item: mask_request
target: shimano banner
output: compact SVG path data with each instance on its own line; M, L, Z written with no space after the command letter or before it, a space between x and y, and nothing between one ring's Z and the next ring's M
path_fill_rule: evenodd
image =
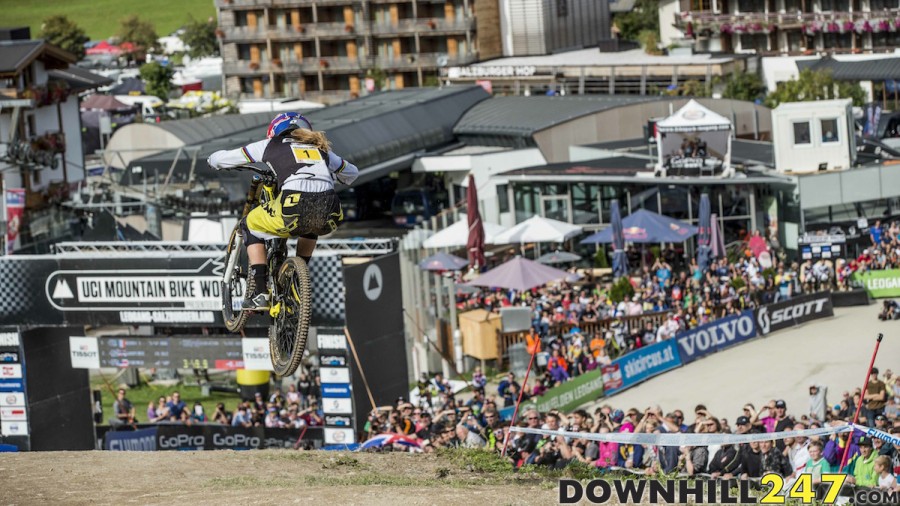
M605 395L611 395L631 387L647 379L682 365L677 346L673 340L669 340L636 350L621 358L614 360L610 365L602 367L603 386Z
M704 356L726 348L754 337L757 335L752 310L746 310L736 315L730 316L695 328L677 335L675 339L678 341L681 363L686 364Z
M828 316L833 316L833 306L830 292L821 292L797 297L789 300L763 306L755 310L755 321L759 335L764 335L809 321Z
M111 451L157 451L156 428L151 428L132 431L110 431L105 434L104 439L104 448Z

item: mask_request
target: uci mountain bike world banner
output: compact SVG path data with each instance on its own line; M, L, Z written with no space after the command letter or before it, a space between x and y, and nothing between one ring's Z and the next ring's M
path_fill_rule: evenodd
M0 317L0 325L26 325L53 326L73 324L86 325L124 324L129 325L206 326L222 326L221 305L221 278L224 266L222 253L211 252L165 253L143 252L69 254L30 256L10 256L0 259ZM343 299L338 306L334 302L339 290L323 291L313 290L313 319L343 319ZM310 268L313 279L342 279L340 260L336 257L313 258ZM266 327L269 319L253 317L247 322L250 327Z

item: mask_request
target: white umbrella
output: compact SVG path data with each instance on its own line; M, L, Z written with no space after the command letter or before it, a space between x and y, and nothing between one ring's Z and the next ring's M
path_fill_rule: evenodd
M494 239L493 244L516 244L550 242L561 243L581 233L583 229L579 226L560 221L538 216L534 216L498 235Z
M458 248L465 247L467 244L469 233L468 225L466 220L460 220L444 229L437 232L429 238L424 241L423 246L426 248ZM492 223L487 222L483 222L486 244L495 244L493 238L498 234L506 230L506 227Z

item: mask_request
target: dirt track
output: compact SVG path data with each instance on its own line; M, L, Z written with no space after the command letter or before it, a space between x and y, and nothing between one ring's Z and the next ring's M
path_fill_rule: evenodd
M341 505L458 504L462 505L557 504L556 481L487 471L432 455L346 453L270 450L266 451L146 452L61 452L6 454L0 458L0 487L3 504L173 504L300 504Z

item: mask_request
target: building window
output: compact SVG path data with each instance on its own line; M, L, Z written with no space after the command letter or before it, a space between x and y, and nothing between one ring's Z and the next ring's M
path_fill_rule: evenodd
M500 213L509 212L508 185L497 185L496 190L497 188L498 208Z
M835 117L831 119L821 119L820 123L822 139L822 143L834 143L839 142L838 127L838 121Z
M558 17L568 17L568 0L557 0L557 13Z
M803 122L793 122L793 133L794 145L807 145L811 143L810 128L810 124L807 120Z

